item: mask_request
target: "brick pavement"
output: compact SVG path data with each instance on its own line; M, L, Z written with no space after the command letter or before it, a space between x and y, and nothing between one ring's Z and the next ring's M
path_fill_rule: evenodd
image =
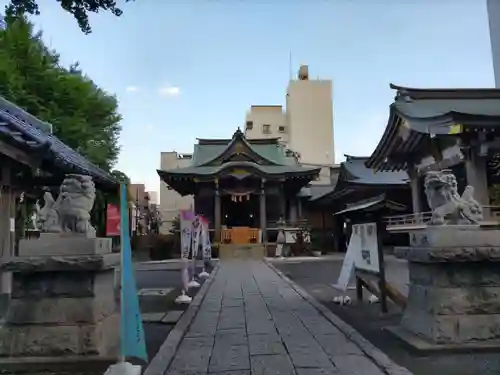
M348 375L380 375L384 374L362 351L267 265L257 261L231 261L222 263L195 318L181 342L166 374L171 375L231 374L274 375L292 374L303 375L335 374Z

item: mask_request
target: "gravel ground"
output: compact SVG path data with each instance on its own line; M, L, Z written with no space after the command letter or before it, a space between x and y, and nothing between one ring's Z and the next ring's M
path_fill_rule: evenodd
M357 330L367 339L384 352L393 360L402 366L407 368L416 375L500 375L500 358L499 353L453 354L434 354L424 356L409 352L400 342L384 329L384 327L398 325L402 314L400 309L394 305L389 304L389 314L381 314L380 305L363 302L359 305L355 299L355 291L351 289L348 293L352 299L353 304L348 306L339 306L332 302L333 297L340 294L329 285L336 283L341 267L341 260L337 261L311 262L306 261L294 262L273 262L276 267L301 286L338 316ZM407 281L406 264L399 261L387 260L386 265L390 281L397 286L404 293Z

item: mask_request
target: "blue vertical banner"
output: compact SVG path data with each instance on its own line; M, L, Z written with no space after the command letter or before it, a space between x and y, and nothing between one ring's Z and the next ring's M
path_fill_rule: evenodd
M124 184L120 184L120 224L121 246L121 324L120 328L121 332L121 355L123 358L132 357L142 359L147 362L148 358L146 348L145 338L137 293L132 257L129 224L127 198L127 186Z

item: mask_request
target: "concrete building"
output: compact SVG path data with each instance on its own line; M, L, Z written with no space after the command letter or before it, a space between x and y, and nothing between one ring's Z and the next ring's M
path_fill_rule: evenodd
M290 80L286 93L286 106L285 110L279 105L266 106L262 105L251 107L246 116L245 135L248 139L269 138L280 138L289 149L296 153L301 164L305 166L316 166L322 168L319 178L315 183L330 183L330 167L334 164L333 103L332 80L309 79L308 66L301 66L298 73L297 79Z
M284 113L282 105L252 105L246 115L245 130L245 134L248 139L275 138L280 138L284 143L288 143L289 137L288 138L289 133L287 127L286 114Z
M162 220L162 224L160 230L163 233L168 232L171 228L172 221L178 216L179 210L188 208L194 205L194 201L192 196L182 196L165 183L161 183L160 189L159 210ZM192 154L180 154L174 151L170 152L162 152L161 157L160 170L167 170L187 167L191 165L192 159Z
M491 44L493 65L495 77L495 86L500 89L500 0L487 0L487 10L488 14Z

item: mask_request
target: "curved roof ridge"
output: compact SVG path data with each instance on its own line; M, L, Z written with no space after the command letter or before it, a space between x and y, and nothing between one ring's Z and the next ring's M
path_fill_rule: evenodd
M232 145L238 141L243 142L250 150L264 159L272 165L280 165L272 160L262 155L253 148L251 143L247 139L242 131L238 127L231 140L222 151L215 156L199 165L199 167L204 166L211 163L221 157ZM276 144L277 147L280 147L279 144Z
M500 89L496 88L416 88L401 86L390 83L390 88L398 91L398 96L405 96L414 99L461 99L496 98L500 98Z
M346 154L344 154L344 156L346 159L346 161L353 160L368 160L369 158L369 156L357 156Z

